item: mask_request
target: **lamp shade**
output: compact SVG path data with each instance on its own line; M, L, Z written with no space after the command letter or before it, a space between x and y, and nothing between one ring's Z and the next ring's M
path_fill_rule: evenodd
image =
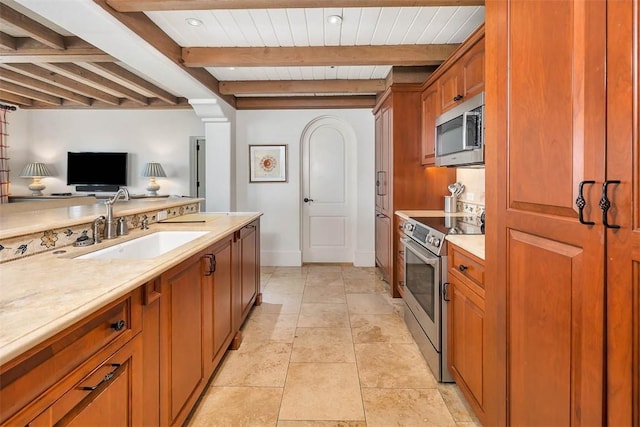
M30 178L39 177L43 177L52 176L52 175L44 163L34 162L36 163L30 163L25 166L20 176L21 177Z
M143 172L143 176L146 177L166 177L165 170L164 172L163 168L160 163L150 162L151 163L147 163Z

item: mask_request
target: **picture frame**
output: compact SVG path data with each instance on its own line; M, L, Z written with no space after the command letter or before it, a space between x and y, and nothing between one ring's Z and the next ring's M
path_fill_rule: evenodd
M249 162L250 172L249 183L276 182L287 182L287 145L249 145Z

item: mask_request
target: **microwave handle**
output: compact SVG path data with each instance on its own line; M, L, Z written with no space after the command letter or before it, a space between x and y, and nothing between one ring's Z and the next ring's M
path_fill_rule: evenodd
M462 131L463 145L463 150L470 150L475 149L480 147L474 144L469 144L467 138L468 134L467 129L470 117L474 117L474 124L476 128L476 133L478 132L479 120L480 113L476 112L463 112L463 127Z

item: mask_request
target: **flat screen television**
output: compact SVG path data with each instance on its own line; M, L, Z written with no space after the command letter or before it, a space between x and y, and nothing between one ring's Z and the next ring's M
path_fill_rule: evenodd
M68 152L67 163L67 185L74 185L83 186L82 190L78 187L77 191L116 191L118 187L127 185L128 167L128 153L124 152Z

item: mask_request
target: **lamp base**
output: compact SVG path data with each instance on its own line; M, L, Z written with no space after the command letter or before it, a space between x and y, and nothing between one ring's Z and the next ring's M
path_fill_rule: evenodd
M158 196L158 191L160 187L160 186L156 181L154 177L152 177L149 182L146 188L147 192L147 196Z
M33 178L33 182L27 187L32 191L32 196L43 196L42 190L43 190L47 187L43 184L42 184L39 178Z

